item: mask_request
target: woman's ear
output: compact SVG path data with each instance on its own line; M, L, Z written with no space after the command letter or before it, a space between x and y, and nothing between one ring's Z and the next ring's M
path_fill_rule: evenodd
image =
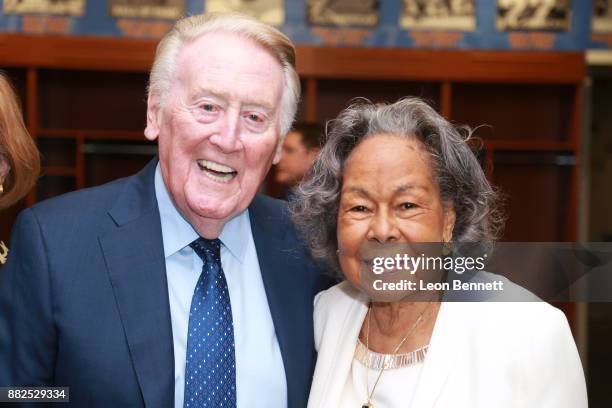
M161 110L159 98L155 95L149 94L148 98L147 109L147 124L144 132L145 136L148 140L152 141L156 140L159 135L160 131L161 123Z
M449 242L452 240L454 227L456 220L456 215L453 204L448 204L450 205L445 206L444 216L443 237L444 242Z

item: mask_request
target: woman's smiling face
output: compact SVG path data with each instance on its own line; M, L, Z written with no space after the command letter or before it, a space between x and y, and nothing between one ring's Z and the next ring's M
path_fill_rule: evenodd
M358 287L360 280L360 268L363 262L361 251L364 244L371 243L447 242L451 240L455 217L455 213L451 205L443 205L433 171L431 157L424 144L415 137L409 137L386 134L379 134L367 138L354 148L345 163L337 222L337 233L340 265L346 277Z

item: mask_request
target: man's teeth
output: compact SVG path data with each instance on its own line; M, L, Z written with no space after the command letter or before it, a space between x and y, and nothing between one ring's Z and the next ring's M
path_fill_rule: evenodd
M217 163L211 161L203 160L198 160L198 165L199 165L201 169L206 169L214 171L220 173L233 173L236 171L230 167Z
M234 177L234 173L229 173L222 175L216 175L212 173L208 172L204 172L206 176L215 181L220 182L228 182Z
M215 181L222 182L227 182L231 180L236 174L235 170L227 166L217 163L211 161L203 160L198 160L197 163L200 169L210 178Z

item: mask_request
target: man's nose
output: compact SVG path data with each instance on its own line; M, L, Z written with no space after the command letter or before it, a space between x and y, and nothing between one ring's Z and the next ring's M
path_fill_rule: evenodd
M396 242L399 238L399 231L397 227L395 218L387 211L378 211L371 219L367 237L370 240L378 241L380 243Z
M230 153L239 149L241 141L240 138L240 116L239 112L235 112L232 110L228 110L223 117L218 132L211 136L210 140L212 144L216 145L219 149L225 153Z

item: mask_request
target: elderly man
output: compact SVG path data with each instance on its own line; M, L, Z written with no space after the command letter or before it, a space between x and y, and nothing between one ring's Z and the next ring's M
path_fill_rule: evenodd
M241 15L195 15L178 22L159 44L151 73L145 137L159 142L159 156L138 174L103 186L62 196L39 204L21 214L14 228L12 257L0 276L0 385L43 385L70 386L70 401L77 406L129 407L305 407L313 369L312 300L318 284L318 271L310 262L279 202L255 194L271 165L279 160L282 137L290 129L299 96L299 81L294 67L295 55L291 42L277 30Z

